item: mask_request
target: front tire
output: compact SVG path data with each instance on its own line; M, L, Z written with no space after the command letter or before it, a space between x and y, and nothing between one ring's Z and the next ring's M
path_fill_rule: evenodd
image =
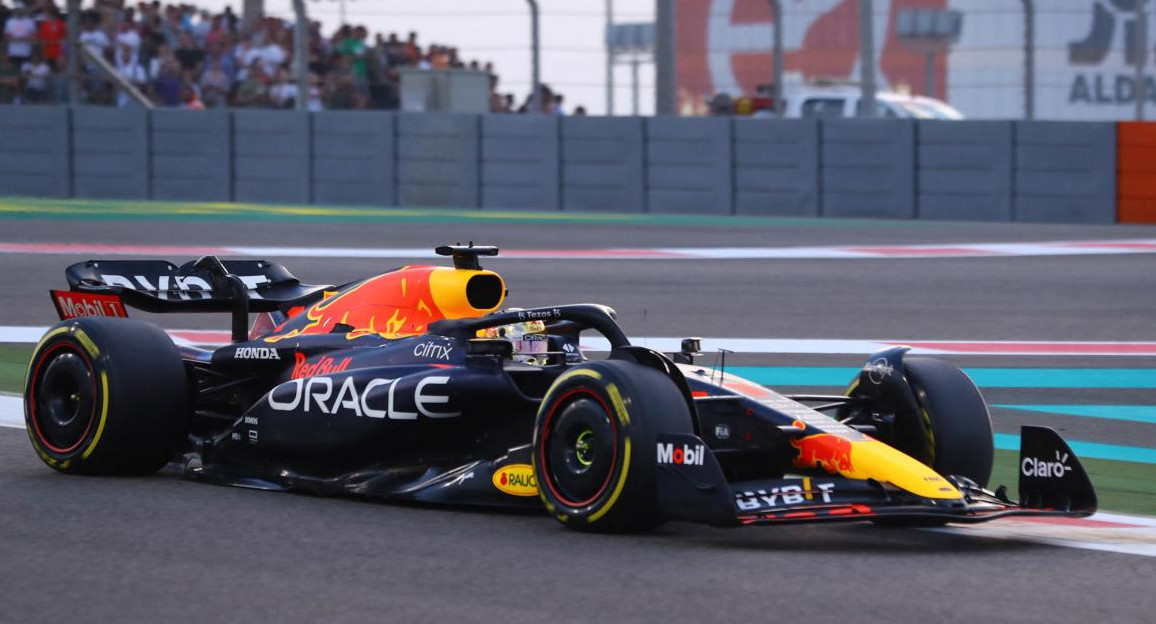
M673 380L657 370L631 362L616 360L604 360L574 367L558 378L542 401L536 419L533 443L533 464L541 499L552 516L573 530L599 532L638 532L651 530L663 522L657 511L656 478L656 436L694 432L688 405Z
M26 381L24 398L26 427L34 450L47 465L63 473L112 475L145 474L159 470L173 457L186 437L190 418L188 379L179 352L164 331L154 325L125 319L79 318L57 324L47 332L34 351Z
M955 475L965 477L984 487L988 485L994 460L994 447L991 419L986 403L978 389L969 377L957 367L942 361L928 358L909 358L904 361L905 370L919 409L918 415L923 433L924 451L928 465L942 475Z

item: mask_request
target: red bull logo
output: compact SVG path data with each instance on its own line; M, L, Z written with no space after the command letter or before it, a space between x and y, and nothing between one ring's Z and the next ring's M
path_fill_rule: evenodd
M346 370L351 361L351 357L344 357L340 361L330 356L324 356L313 362L309 362L304 354L296 352L294 367L290 379L299 379L342 372Z
M794 461L795 466L801 468L821 468L832 474L850 474L854 472L854 465L852 461L852 451L853 443L839 436L831 434L818 434L791 440L790 444L800 452Z

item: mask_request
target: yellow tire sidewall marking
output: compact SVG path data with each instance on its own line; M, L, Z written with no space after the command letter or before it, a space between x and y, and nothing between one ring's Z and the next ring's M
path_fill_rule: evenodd
M92 440L88 445L81 458L86 459L92 454L97 447L102 436L105 426L109 409L109 394L107 373L101 370L102 400L102 405L101 412L96 433Z
M559 384L567 380L577 376L584 376L599 380L603 379L601 373L595 370L587 368L576 368L578 369L573 369L559 376L555 382L555 387Z
M598 520L611 510L624 489L629 471L631 456L631 441L628 436L624 436L623 467L616 485L610 497L604 505L594 513L587 517L587 522L592 523Z
M82 330L78 328L75 328L74 333L77 339L94 360L100 357L100 352L94 341Z
M613 382L606 385L606 391L610 398L619 420L625 426L630 426L630 418L623 399L617 387Z

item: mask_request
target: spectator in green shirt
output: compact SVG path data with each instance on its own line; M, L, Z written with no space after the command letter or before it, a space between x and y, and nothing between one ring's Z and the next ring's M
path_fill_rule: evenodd
M358 26L345 38L340 42L338 51L350 61L350 67L354 80L359 84L365 84L368 79L368 70L367 57L368 47L366 43L367 31L363 26Z

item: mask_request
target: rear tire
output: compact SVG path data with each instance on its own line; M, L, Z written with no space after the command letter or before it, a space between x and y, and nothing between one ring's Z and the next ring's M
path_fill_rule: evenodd
M79 318L57 324L45 334L33 353L26 381L24 398L26 427L34 450L47 465L64 473L115 475L146 474L159 470L174 456L187 436L191 411L186 370L175 346L165 332L153 324L124 319Z
M621 360L603 360L574 367L557 379L541 403L536 420L533 442L533 465L541 499L552 516L573 530L609 533L650 531L663 522L657 511L656 478L656 444L658 435L693 433L692 417L680 390L670 378L655 369Z

